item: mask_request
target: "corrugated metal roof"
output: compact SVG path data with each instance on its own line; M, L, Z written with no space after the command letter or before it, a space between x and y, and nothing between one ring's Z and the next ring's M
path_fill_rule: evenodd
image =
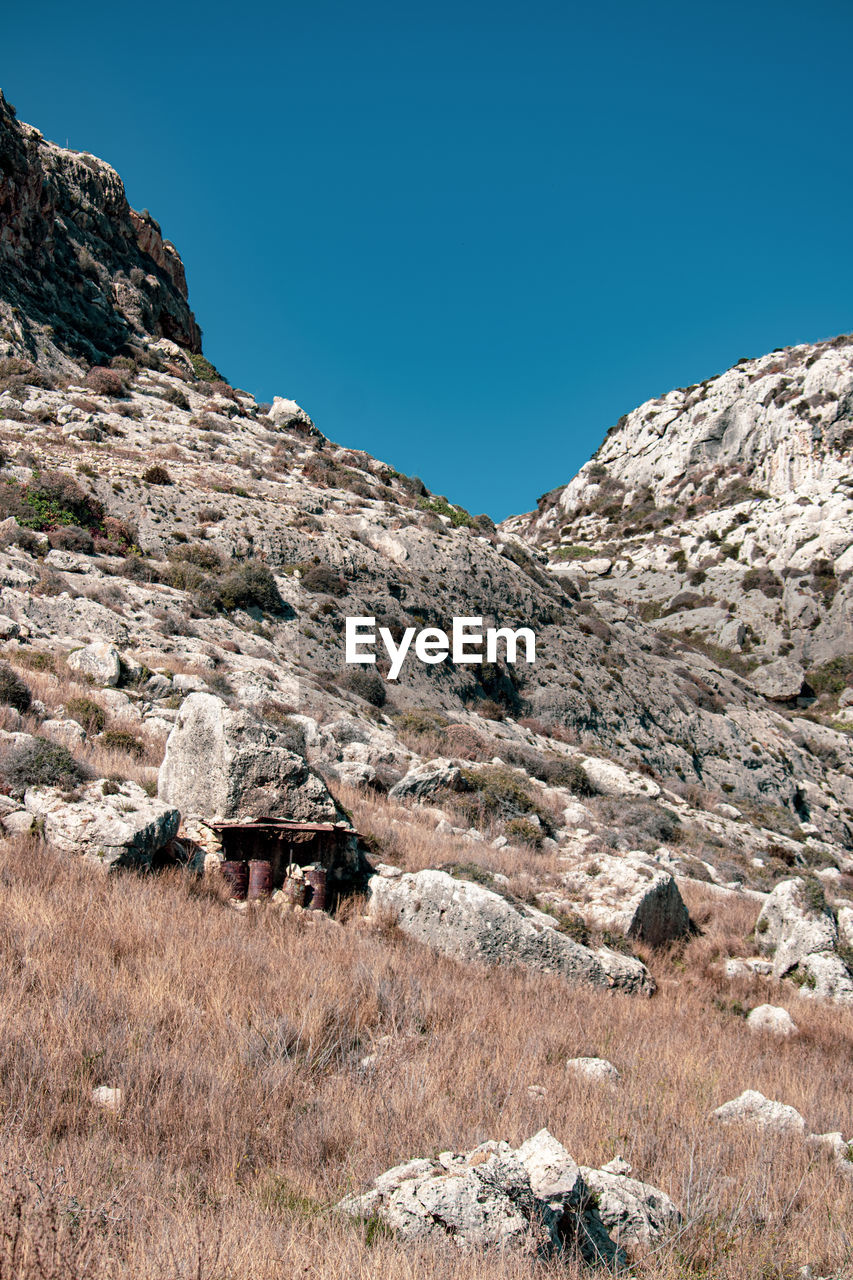
M272 817L262 817L250 819L215 822L208 824L215 831L240 830L250 831L256 830L315 832L354 834L351 828L341 823L310 823Z

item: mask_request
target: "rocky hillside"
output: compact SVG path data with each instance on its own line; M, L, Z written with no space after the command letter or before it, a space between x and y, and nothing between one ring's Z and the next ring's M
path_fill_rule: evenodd
M594 457L569 484L542 497L537 512L508 521L505 527L547 554L550 570L596 598L622 602L659 632L696 638L717 656L744 671L784 659L768 676L756 672L757 686L780 699L842 694L853 674L851 615L853 556L853 491L849 468L853 437L853 337L843 336L831 341L794 347L738 364L720 376L649 401L623 418L611 429ZM831 714L840 708L827 699L820 706ZM811 689L801 688L805 670Z

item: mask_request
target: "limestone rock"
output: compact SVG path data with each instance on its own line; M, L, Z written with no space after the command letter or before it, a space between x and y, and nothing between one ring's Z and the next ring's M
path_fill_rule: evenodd
M91 678L95 684L104 687L115 687L121 680L121 660L119 652L115 646L105 642L97 642L71 652L67 659L68 666L74 671Z
M563 883L572 894L572 904L589 926L641 939L654 947L687 935L690 928L690 918L673 876L640 853L631 853L622 857L600 854L581 860L562 876Z
M369 913L374 916L390 915L402 931L443 953L464 960L495 964L518 964L604 988L613 987L649 994L655 987L642 962L601 949L597 952L577 943L553 927L553 918L522 904L514 905L498 894L478 884L457 880L442 871L427 870L390 880L376 875L369 881ZM618 962L609 968L612 958Z
M618 1083L620 1076L615 1066L607 1060L595 1057L580 1057L566 1060L565 1066L567 1070L597 1082L612 1084Z
M77 721L69 719L50 719L43 722L40 729L41 734L52 741L58 743L73 752L86 740L85 730Z
M140 786L128 781L107 787L102 779L85 785L79 790L79 799L67 799L59 788L29 788L25 795L25 806L29 813L42 822L45 840L60 851L81 855L97 862L106 868L149 865L153 855L166 846L176 835L181 816L177 809L149 796Z
M778 882L764 905L756 923L756 933L760 950L772 953L774 979L783 977L803 961L809 954L834 952L838 938L835 921L829 913L811 906L807 896L807 884L801 877Z
M739 1123L775 1133L805 1134L805 1120L795 1108L769 1099L756 1090L746 1090L741 1095L717 1108L712 1114L712 1118L724 1124Z
M751 1010L746 1020L747 1026L756 1033L763 1033L782 1038L789 1038L798 1034L798 1028L788 1012L783 1008L767 1004L763 1004Z
M291 427L306 428L313 428L314 424L306 412L294 400L276 396L267 415L276 426L283 428Z
M438 758L412 767L406 775L390 789L389 796L394 799L412 799L417 800L442 790L460 790L462 785L460 768L448 759Z
M621 1247L627 1249L647 1248L661 1235L676 1228L681 1223L681 1215L676 1205L665 1192L641 1181L616 1172L581 1167L580 1172L585 1183L596 1196L599 1215L611 1237Z
M760 668L752 673L751 680L756 689L769 700L787 702L795 699L801 694L805 679L805 671L796 663L781 659Z
M167 741L165 757L159 773L158 795L163 802L176 806L184 813L220 820L254 816L280 816L302 821L338 821L341 816L323 781L309 769L304 759L285 746L283 735L246 711L230 709L221 699L211 694L195 692L186 697Z
M602 794L612 796L628 796L635 795L655 798L660 795L660 788L655 781L638 772L626 769L612 761L595 757L590 757L580 760L581 766L594 789Z

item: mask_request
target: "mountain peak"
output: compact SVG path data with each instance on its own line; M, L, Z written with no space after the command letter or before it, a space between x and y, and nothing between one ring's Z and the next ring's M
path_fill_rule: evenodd
M78 361L100 364L136 345L166 337L191 353L201 351L201 331L188 304L185 273L180 257L148 212L138 213L130 207L121 178L109 164L89 154L60 147L46 140L39 130L20 121L0 91L0 269L0 357L20 356L56 372L70 373Z

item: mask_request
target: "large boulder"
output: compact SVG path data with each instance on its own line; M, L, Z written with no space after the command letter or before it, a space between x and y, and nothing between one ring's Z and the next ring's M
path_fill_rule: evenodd
M573 1158L545 1129L515 1151L505 1142L485 1142L465 1153L444 1152L433 1160L412 1160L380 1174L366 1194L349 1197L338 1204L338 1210L356 1217L378 1217L403 1240L450 1239L461 1249L499 1249L530 1257L555 1258L576 1248L588 1262L620 1266L626 1257L609 1238Z
M790 702L796 700L804 690L805 673L803 668L796 663L785 659L779 659L757 669L751 676L751 682L758 692L771 701Z
M186 698L167 740L165 757L159 773L158 795L163 802L177 807L184 814L198 815L208 821L265 816L287 817L298 821L338 821L342 817L322 780L308 766L303 758L288 748L282 734L247 711L231 709L219 698L209 693L193 692Z
M746 1023L750 1030L758 1034L766 1034L785 1039L798 1034L798 1028L786 1009L765 1003L752 1009L746 1018Z
M597 757L589 757L580 759L580 764L592 788L601 794L615 797L642 796L653 799L661 794L660 786L652 779L636 771L626 769L613 761Z
M414 766L391 788L389 795L394 799L406 799L419 800L443 790L461 790L463 785L461 771L451 760L440 757Z
M81 855L107 868L149 865L153 856L167 845L176 835L180 821L178 809L150 796L137 784L127 781L120 784L101 780L84 785L72 800L59 787L28 788L24 798L26 810L41 823L46 842L62 851Z
M673 876L640 852L621 856L597 854L578 863L561 878L572 895L571 905L590 927L642 940L655 947L685 936L690 932L690 917Z
M121 677L121 658L118 650L114 645L102 641L87 645L70 653L67 659L67 664L70 669L89 678L97 685L103 687L113 687L119 684Z
M816 883L797 877L779 882L770 894L761 911L755 926L759 949L773 957L773 978L780 979L797 967L810 955L834 953L838 940L836 920L822 902L822 891Z
M560 974L572 981L651 995L655 985L645 966L637 959L602 948L594 950L576 942L556 928L553 917L521 903L515 903L478 884L459 880L442 871L426 870L391 878L379 875L370 878L368 911L372 916L390 916L402 931L441 952L464 960L495 964L518 964L545 972Z

